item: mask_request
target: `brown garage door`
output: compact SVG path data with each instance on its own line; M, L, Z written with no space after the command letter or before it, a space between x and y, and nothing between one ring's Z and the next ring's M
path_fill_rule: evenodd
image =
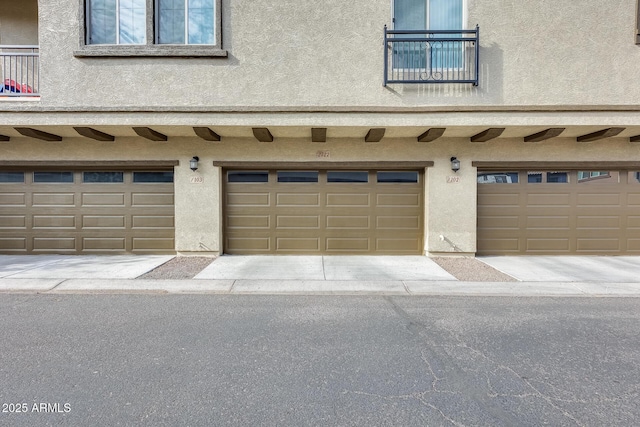
M250 171L227 170L225 174L225 253L237 254L421 254L423 245L423 193L422 174L417 171Z
M57 253L62 254L113 253L169 253L174 251L174 192L172 171L40 171L0 171L0 253L11 254Z
M640 185L638 172L625 171L506 171L502 172L488 171L478 173L478 253L483 255L500 254L576 254L607 255L640 254Z

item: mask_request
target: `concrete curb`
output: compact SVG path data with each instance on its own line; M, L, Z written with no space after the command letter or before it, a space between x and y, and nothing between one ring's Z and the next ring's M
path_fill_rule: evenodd
M461 296L558 296L564 297L577 296L604 297L621 296L640 297L640 283L561 282L470 282L448 281L336 281L306 280L150 280L120 279L113 280L103 279L0 279L0 293L22 293L51 294L80 293L147 293L194 294L263 295L398 295Z

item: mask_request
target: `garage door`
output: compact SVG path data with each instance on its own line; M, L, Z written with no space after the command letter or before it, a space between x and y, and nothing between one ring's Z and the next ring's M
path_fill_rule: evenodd
M478 172L478 253L486 255L497 254L574 254L607 255L640 254L640 175L636 172L622 171L507 171L500 172L492 171Z
M0 252L6 254L24 254L47 253L70 254L103 253L169 253L174 251L174 192L172 171L43 171L5 170L0 172Z
M268 170L258 171L226 170L225 175L225 253L235 254L421 254L423 246L423 174L417 171L308 171Z

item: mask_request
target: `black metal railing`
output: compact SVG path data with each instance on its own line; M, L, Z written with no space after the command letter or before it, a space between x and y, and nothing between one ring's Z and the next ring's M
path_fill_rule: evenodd
M39 97L39 47L30 45L0 45L0 97Z
M479 29L478 25L474 30L389 30L384 26L384 85L391 83L469 83L478 86L479 52Z

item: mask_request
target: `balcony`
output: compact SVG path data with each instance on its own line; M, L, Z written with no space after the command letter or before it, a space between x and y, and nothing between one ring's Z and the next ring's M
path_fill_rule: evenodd
M395 83L430 84L463 83L478 85L479 51L479 26L472 30L388 30L385 25L384 32L384 85Z
M0 45L0 99L7 99L30 98L39 97L39 47L36 45Z

